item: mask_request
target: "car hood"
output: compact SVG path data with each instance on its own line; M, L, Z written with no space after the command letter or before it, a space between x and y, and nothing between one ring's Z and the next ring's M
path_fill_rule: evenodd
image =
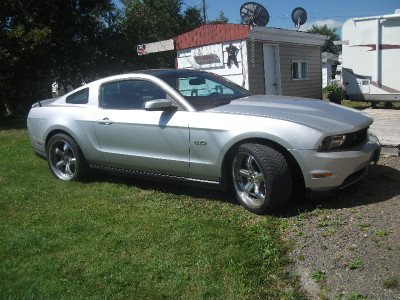
M249 115L283 120L298 123L324 131L329 132L347 132L356 131L371 125L374 119L353 109L330 103L324 101L293 97L275 96L252 96L233 101L229 104L214 108L206 111L213 112L233 114Z

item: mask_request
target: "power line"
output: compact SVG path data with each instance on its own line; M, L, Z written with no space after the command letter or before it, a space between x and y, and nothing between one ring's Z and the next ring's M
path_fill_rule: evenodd
M372 9L368 9L347 10L346 11L346 15L332 15L332 13L341 13L344 11L342 10L333 11L313 12L307 12L309 18L321 18L321 15L325 14L329 14L329 18L355 17L353 16L356 14L352 14L352 12L357 13L358 16L360 12L373 12L376 16L376 12L381 11L385 11L390 9L394 10L396 8L390 7L386 8ZM291 15L289 14L283 14L281 15L275 15L277 16L270 15L271 19L286 19L291 17ZM317 15L318 16L313 16L313 15Z

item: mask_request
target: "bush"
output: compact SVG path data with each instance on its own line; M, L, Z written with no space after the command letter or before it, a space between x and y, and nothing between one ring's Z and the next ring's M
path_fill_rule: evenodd
M330 84L324 88L323 87L323 92L327 94L328 99L332 102L337 104L341 104L341 100L345 99L344 98L344 93L341 88L337 85Z
M9 100L0 100L0 119L8 119L25 118L28 114L32 104L36 101L31 98L12 98L8 101Z

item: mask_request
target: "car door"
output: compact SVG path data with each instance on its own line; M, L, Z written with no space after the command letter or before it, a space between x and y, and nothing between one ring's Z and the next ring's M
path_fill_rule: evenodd
M187 114L184 110L154 111L146 111L144 108L146 101L169 98L168 94L160 87L154 83L146 80L132 79L105 83L100 87L99 102L99 107L94 117L94 127L104 159L104 166L161 174L180 176L188 176L189 164L189 132Z

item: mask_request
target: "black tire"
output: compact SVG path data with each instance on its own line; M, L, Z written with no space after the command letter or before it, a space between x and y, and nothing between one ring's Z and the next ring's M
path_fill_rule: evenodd
M65 134L59 133L51 137L46 147L47 162L52 173L57 179L68 181L75 181L84 179L88 173L88 165L80 148L76 141L71 137Z
M247 143L239 146L233 157L231 168L232 180L236 196L240 204L244 206L249 211L256 214L263 214L271 211L287 203L291 195L292 189L292 181L291 174L288 163L284 155L277 150L267 145L252 143Z

